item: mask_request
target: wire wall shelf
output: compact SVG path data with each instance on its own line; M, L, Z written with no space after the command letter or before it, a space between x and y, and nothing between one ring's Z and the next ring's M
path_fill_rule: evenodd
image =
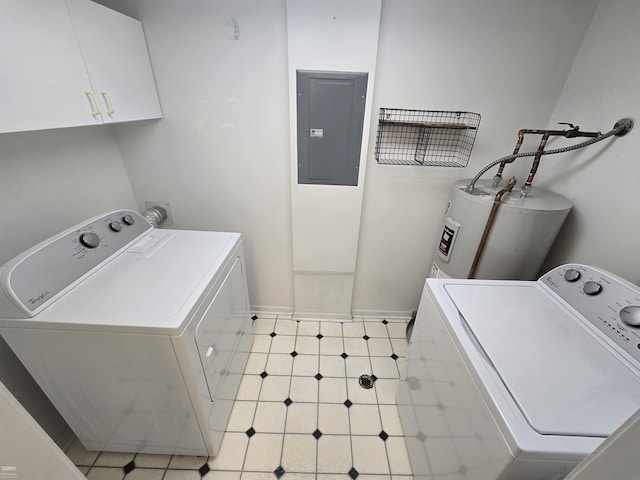
M457 167L465 167L468 162L480 122L480 114L467 112L417 110L386 108L380 108L378 128L375 150L375 159L379 164Z

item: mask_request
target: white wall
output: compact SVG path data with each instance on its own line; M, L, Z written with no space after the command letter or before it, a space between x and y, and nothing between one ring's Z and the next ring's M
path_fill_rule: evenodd
M546 264L547 268L566 262L578 262L596 265L613 272L635 283L640 279L640 257L637 251L640 240L640 165L638 159L640 148L640 126L636 123L635 129L625 136L603 142L557 159L543 160L536 184L562 193L573 201L575 205ZM582 129L606 132L621 118L630 117L640 121L640 90L637 85L640 78L640 58L633 53L633 46L640 44L640 3L634 0L608 0L600 5L574 64L550 123L566 121L580 125ZM563 145L573 142L565 141L556 144Z
M351 319L351 309L365 175L372 99L374 88L381 1L337 0L318 2L314 0L288 0L287 7L289 81L289 107L290 129L293 261L295 304L294 319ZM347 186L297 184L298 161L297 144L297 99L296 70L363 72L368 74L367 88L357 186Z
M170 201L176 228L237 231L243 233L251 304L269 310L291 309L293 304L290 185L286 13L284 0L257 1L161 0L108 0L101 3L142 20L144 27L164 116L164 120L144 125L124 125L117 128L118 139L139 208L147 201ZM232 15L240 27L240 39L234 39Z
M547 126L598 0L538 0L445 1L441 0L383 1L382 8L372 119L353 301L355 313L406 311L417 306L420 290L428 271L450 185L454 180L471 177L486 163L513 150L517 129ZM286 8L284 0L234 2L230 0L177 2L169 0L99 0L103 3L143 21L165 119L156 122L118 127L117 137L139 208L145 200L168 201L173 207L176 227L241 231L246 243L250 296L253 307L289 311L293 306L293 250L291 238L291 183L289 133ZM375 113L379 107L468 110L482 114L482 120L469 166L465 169L376 165L372 155L377 125ZM240 40L234 40L232 14L240 26Z
M422 286L430 268L432 254L442 227L442 221L450 186L456 180L473 177L482 166L513 151L519 128L546 128L598 1L512 0L460 0L455 2L435 0L407 0L402 2L384 1L382 10L374 103L374 113L379 107L469 111L480 113L482 118L469 164L465 169L378 165L372 157L377 119L372 118L371 135L353 305L354 312L405 311L417 307ZM518 168L506 169L509 175L529 167L528 163ZM520 185L526 179L520 174Z

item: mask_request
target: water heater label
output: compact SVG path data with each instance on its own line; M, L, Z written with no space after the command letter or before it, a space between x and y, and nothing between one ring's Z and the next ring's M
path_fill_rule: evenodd
M457 233L460 227L460 224L447 217L445 220L445 223L440 241L439 240L438 251L439 255L445 262L449 262L450 256L455 240Z

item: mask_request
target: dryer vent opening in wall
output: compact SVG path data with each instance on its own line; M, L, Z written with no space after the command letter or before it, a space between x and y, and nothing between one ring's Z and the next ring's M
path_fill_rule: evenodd
M368 73L311 71L297 70L297 100L298 184L315 184L357 186L358 179L368 75Z

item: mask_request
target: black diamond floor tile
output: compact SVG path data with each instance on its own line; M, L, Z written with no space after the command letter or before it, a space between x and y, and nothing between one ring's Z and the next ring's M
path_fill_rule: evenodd
M252 427L245 432L250 439L256 432L254 428Z
M354 480L359 476L359 473L356 469L352 467L349 471L348 473L349 477L350 477Z
M348 398L344 403L344 405L348 408L350 408L353 404Z
M315 378L319 381L324 377L319 373L318 372L315 376Z
M298 354L296 351L292 351L290 355L295 358Z
M284 400L284 404L288 407L289 406L294 402L289 398L288 398Z
M383 319L382 322L383 324L387 325L389 322L385 319Z
M389 436L383 429L379 434L378 436L384 441L386 441L388 438Z
M316 440L317 440L323 435L321 431L318 429L316 429L312 434Z
M275 476L279 479L280 478L286 473L283 467L282 466L278 466L274 472Z
M201 477L203 477L208 473L211 471L211 470L208 464L206 462L205 464L201 466L198 470L199 474L200 472Z
M348 354L345 353L347 352L343 352L341 355L342 358L344 359L348 358Z
M263 379L267 377L268 375L269 374L265 371L261 372L263 373L260 373L261 378L263 378Z
M124 466L123 469L125 475L129 473L135 469L136 467L135 462L133 461L131 461Z

